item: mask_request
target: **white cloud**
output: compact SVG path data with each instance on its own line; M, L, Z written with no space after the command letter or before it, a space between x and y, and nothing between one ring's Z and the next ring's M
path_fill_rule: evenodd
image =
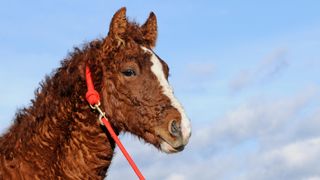
M235 91L240 90L245 87L252 82L253 75L252 72L251 72L247 70L241 70L230 82L230 87L232 91Z
M320 163L318 160L320 157L320 137L302 140L295 142L294 141L288 144L284 144L283 146L265 151L263 150L251 156L251 161L247 167L251 172L246 174L243 179L288 179L292 180L297 179L310 179L315 178L320 176Z
M279 149L273 150L265 155L265 157L268 161L276 159L282 159L283 163L288 167L296 167L301 168L305 166L307 164L313 161L317 161L316 157L320 154L320 137L312 139L308 139L304 141L294 142Z
M165 179L168 180L185 180L186 179L185 175L181 174L174 174L176 173L172 174L167 178Z
M153 147L145 145L131 138L126 137L125 142L129 148L134 150L132 154L147 179L213 179L315 179L320 176L320 162L316 161L320 158L320 133L314 133L319 131L317 127L311 128L319 123L320 111L316 110L313 114L309 113L305 114L309 106L318 95L318 90L314 86L303 90L291 96L284 98L254 98L247 102L241 104L231 111L226 113L220 120L208 124L201 128L194 129L194 133L189 144L182 153L171 155L167 155L159 152ZM118 153L110 170L110 179L135 179L133 172L125 161L120 153ZM301 134L306 132L300 128L308 128L314 132L307 135L303 138L298 139L296 133Z
M304 180L320 180L320 176L319 176L313 175L315 176L312 176L308 177L302 179Z
M252 69L240 70L229 83L230 88L232 92L235 92L243 89L251 85L260 84L270 80L271 79L277 75L289 65L288 61L286 57L288 52L284 49L277 49L265 58L261 60L259 64L258 64L254 67Z
M271 99L267 98L255 98L247 102L241 104L236 108L229 112L227 112L223 118L195 135L199 139L198 146L202 146L211 142L211 145L218 146L221 140L224 145L226 140L234 142L238 142L250 137L263 138L267 138L269 139L281 132L287 127L286 125L291 124L298 115L306 108L316 95L317 89L314 87L309 87L291 97L277 99L275 98ZM269 138L266 134L271 134L274 135Z

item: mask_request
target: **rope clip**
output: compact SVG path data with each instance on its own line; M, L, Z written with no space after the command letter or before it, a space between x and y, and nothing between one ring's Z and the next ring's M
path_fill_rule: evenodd
M99 115L98 119L101 125L105 125L104 124L101 119L103 118L107 119L105 116L105 112L104 112L100 109L100 105L101 105L99 101L98 103L93 106L90 104L89 104L92 109L98 111Z

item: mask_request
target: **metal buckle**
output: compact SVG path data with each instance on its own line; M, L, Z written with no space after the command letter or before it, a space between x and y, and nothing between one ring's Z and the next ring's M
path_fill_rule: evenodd
M98 119L101 125L105 125L104 124L101 119L104 118L106 119L105 114L106 113L102 111L99 106L102 104L100 103L99 101L97 105L96 103L93 107L91 104L89 104L91 108L97 111L98 111L99 115L99 118Z
M100 100L97 105L96 103L93 107L90 103L89 106L93 109L95 109L101 105Z

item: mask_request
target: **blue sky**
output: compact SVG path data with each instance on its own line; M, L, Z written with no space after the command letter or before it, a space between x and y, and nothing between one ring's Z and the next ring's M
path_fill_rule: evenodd
M176 95L184 105L193 123L193 134L190 143L182 153L173 155L162 154L150 146L129 135L121 135L122 139L148 179L165 179L169 180L192 179L320 179L320 136L320 18L320 1L273 1L168 1L94 1L19 1L0 1L0 93L0 131L3 132L10 124L16 110L28 105L35 89L46 74L50 74L73 47L106 35L111 17L117 9L126 5L128 18L143 23L151 10L156 13L158 20L159 37L156 49L157 54L167 61L171 69L170 80ZM120 153L117 153L109 172L110 179L136 179Z

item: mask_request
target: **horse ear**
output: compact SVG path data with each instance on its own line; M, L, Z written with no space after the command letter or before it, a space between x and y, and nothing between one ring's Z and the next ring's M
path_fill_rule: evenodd
M114 15L111 21L109 29L109 35L110 35L117 38L121 38L126 31L127 27L126 10L126 9L127 8L123 7L117 11Z
M157 22L156 15L152 12L151 12L146 22L141 27L144 38L149 44L151 48L155 47L156 42L157 38Z

